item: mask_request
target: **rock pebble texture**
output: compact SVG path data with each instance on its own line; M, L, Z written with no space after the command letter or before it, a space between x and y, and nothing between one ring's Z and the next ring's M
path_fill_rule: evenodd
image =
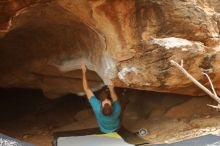
M56 98L66 94L73 93L83 95L82 89L80 65L82 61L89 67L88 75L89 83L92 89L96 90L107 84L113 84L118 87L130 88L143 90L184 94L197 96L205 94L178 70L170 64L170 59L180 63L183 59L183 65L186 70L202 83L210 88L208 81L202 72L205 72L209 74L218 93L220 93L220 64L220 1L218 0L1 0L0 5L0 87L5 88L19 87L22 88L40 88L48 98Z

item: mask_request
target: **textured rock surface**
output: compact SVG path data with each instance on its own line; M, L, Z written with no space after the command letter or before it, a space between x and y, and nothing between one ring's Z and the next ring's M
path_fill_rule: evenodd
M175 1L167 0L63 0L16 0L12 1L4 1L0 3L0 24L0 87L21 87L38 88L42 89L47 96L53 98L69 93L81 93L82 89L81 80L80 66L80 62L85 62L89 69L98 73L89 72L89 77L90 83L94 90L99 88L105 84L113 83L117 86L124 87L162 92L168 92L192 95L202 95L204 93L194 85L176 69L170 65L169 60L172 59L178 62L184 59L184 66L193 76L204 84L208 85L207 79L202 75L201 71L205 71L209 73L213 81L218 93L220 93L220 86L217 84L220 80L220 66L218 62L220 61L220 41L219 37L220 21L220 2L217 0L177 0Z

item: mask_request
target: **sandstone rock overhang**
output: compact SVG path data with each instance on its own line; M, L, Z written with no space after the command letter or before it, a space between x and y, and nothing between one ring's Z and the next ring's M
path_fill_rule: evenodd
M208 81L205 76L200 72L204 71L209 73L217 92L219 93L220 69L219 65L220 55L220 41L219 37L220 19L220 2L213 0L202 1L198 0L193 1L179 0L174 1L166 0L68 0L35 0L25 1L16 0L12 1L4 1L0 3L0 23L0 87L6 88L15 87L38 88L42 89L47 96L51 98L55 98L68 93L82 94L80 63L85 62L91 71L89 74L90 86L95 90L100 88L105 84L114 84L115 86L129 88L161 92L167 92L191 95L203 95L204 93L174 67L170 64L169 60L175 60L177 63L184 59L184 68L198 80L208 86Z

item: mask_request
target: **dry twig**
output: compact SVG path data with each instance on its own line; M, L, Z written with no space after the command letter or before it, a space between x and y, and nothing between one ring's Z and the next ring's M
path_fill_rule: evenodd
M181 65L174 61L175 60L170 60L170 63L178 69L186 76L195 84L205 92L216 101L218 102L218 105L217 106L213 105L206 104L209 106L216 109L220 110L220 99L217 95L211 80L209 76L207 75L209 74L203 73L208 79L212 89L213 93L198 81L189 73L183 68L183 62L181 59Z

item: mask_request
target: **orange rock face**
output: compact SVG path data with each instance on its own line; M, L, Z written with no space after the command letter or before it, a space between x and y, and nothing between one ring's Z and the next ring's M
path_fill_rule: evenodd
M214 85L219 93L220 69L219 65L220 57L219 31L220 27L220 2L215 0L178 0L174 1L166 0L56 0L45 0L31 1L15 0L0 3L0 11L1 15L0 20L0 86L5 88L12 87L38 88L42 89L47 97L54 98L70 93L82 94L82 88L80 66L81 62L86 63L89 69L93 71L88 73L91 86L95 91L100 88L105 84L114 84L115 86L145 90L176 93L191 95L203 95L204 93L199 89L179 71L168 62L172 60L179 62L183 60L184 68L188 70L194 77L205 85L209 86L208 81L201 72L208 72L213 81Z

